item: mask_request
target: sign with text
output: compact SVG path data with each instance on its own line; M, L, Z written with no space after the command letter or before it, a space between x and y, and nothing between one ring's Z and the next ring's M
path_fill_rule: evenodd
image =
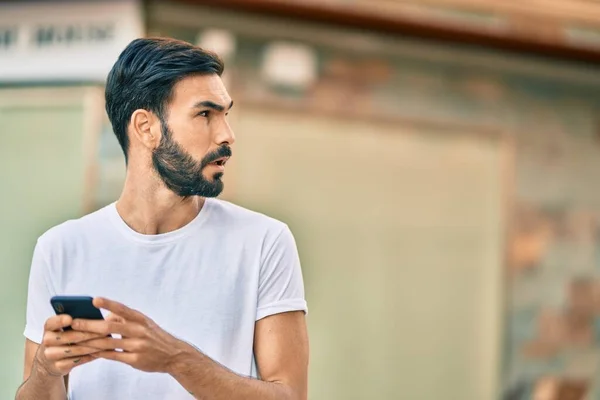
M94 81L103 82L120 53L130 41L144 35L144 29L141 6L137 0L118 0L114 1L66 2L36 2L0 4L0 82L11 82Z

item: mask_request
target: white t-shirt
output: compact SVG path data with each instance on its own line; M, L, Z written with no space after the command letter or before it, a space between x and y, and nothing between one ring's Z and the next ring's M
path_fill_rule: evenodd
M124 223L113 204L82 218L64 223L51 229L39 238L34 253L29 283L25 336L34 342L41 343L44 321L55 313L48 302L53 295L103 296L143 312L169 333L195 346L208 356L243 376L257 376L253 353L253 343L255 322L270 315L290 311L307 310L301 270L295 241L287 225L274 219L217 199L207 199L201 211L193 221L178 230L158 235L145 235L135 232ZM168 374L141 372L121 363L100 359L73 369L69 379L69 398L73 400L140 399L192 399L191 395Z

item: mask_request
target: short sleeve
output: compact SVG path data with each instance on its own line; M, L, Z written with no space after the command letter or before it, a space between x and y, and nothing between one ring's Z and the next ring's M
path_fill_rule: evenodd
M294 237L286 225L272 243L262 258L259 282L257 315L255 320L259 320L268 316L289 311L300 311L307 312L307 304L305 299L303 279L299 257Z
M49 278L49 267L39 241L34 250L29 279L27 300L26 323L24 334L26 338L38 344L42 342L45 321L55 314L50 304L50 300L53 291Z

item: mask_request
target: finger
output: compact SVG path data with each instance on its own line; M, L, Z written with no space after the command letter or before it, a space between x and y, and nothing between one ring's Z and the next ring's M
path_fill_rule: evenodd
M93 339L82 344L88 347L96 349L99 351L121 349L124 351L132 352L139 351L144 347L142 340L138 339L129 339L102 338L98 339Z
M59 331L66 327L67 327L71 324L72 320L71 316L64 314L60 315L56 315L51 317L46 320L44 327L44 331Z
M56 362L55 365L56 368L64 373L70 372L74 367L82 365L94 360L96 358L89 355L85 355L83 356L79 356L67 358Z
M126 321L124 318L116 314L111 312L106 316L105 320L110 321L122 323L125 323Z
M71 325L74 330L82 332L90 332L105 336L112 334L118 334L129 337L135 337L142 336L144 332L142 327L135 323L122 323L104 320L96 320L74 319Z
M47 347L64 345L83 342L92 339L97 338L102 336L98 334L90 332L82 332L72 330L65 332L53 332L49 331L45 332L42 342Z
M126 352L110 351L102 351L91 355L95 358L100 358L117 361L130 365L134 364L138 359L138 355L135 353Z
M87 346L77 345L73 345L71 346L60 346L46 347L44 350L44 356L47 360L54 361L80 356L87 355L98 352L99 349Z
M140 312L132 309L126 306L121 303L104 298L100 297L96 297L93 301L94 306L105 309L126 319L127 320L139 322L146 322L146 316Z

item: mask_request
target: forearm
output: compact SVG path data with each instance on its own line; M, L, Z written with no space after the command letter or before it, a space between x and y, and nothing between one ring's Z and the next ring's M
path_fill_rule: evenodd
M34 360L30 376L18 389L15 399L18 400L66 400L67 398L63 377L61 376L53 376L47 373L39 364L37 360Z
M181 385L197 399L212 400L302 400L297 398L291 388L283 384L275 382L267 382L250 378L242 377L229 370L198 351L190 347L174 364L169 372Z

